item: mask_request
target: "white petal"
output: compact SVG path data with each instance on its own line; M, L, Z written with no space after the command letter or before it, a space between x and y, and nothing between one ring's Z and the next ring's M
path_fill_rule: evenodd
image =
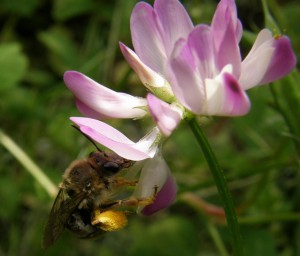
M235 78L232 73L232 65L227 65L229 66L225 66L221 73L214 79L206 79L205 83L206 93L206 108L203 114L209 115L232 116L239 116L244 115L249 112L250 106L250 102L248 97Z
M128 63L138 75L141 81L148 89L152 90L152 87L164 87L167 85L167 81L160 75L154 71L149 67L143 63L137 55L136 53L126 46L124 44L120 43L120 47L123 54Z
M148 159L141 171L141 174L134 195L135 198L151 198L155 192L158 192L153 203L144 207L145 206L141 206L136 210L144 215L150 215L162 209L167 207L172 204L175 199L177 191L176 183L167 164L160 154L158 154L152 159Z
M251 50L242 63L241 71L241 75L239 79L239 82L244 89L245 90L253 87L259 84L259 83L263 78L268 68L275 50L273 46L273 41L272 34L269 30L265 29L259 33L255 42Z

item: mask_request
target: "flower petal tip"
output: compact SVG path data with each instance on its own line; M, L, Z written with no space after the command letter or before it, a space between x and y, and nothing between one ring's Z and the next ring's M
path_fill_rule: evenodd
M176 198L177 190L177 188L175 180L172 175L169 175L168 179L167 180L162 188L158 193L156 196L154 203L143 208L141 212L141 214L146 215L144 216L149 216L157 212L158 211L168 207L173 203Z
M167 137L171 135L171 134L175 129L178 125L182 118L183 114L182 110L180 109L175 105L171 105L163 101L156 97L152 94L148 94L147 96L148 106L150 112L153 118L163 135Z

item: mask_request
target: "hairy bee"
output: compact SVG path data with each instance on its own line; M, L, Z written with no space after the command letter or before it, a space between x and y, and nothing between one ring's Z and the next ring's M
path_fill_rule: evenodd
M116 230L126 226L127 220L125 212L114 210L114 207L119 205L122 200L114 201L113 197L115 190L125 185L135 185L135 182L115 178L121 169L130 167L132 162L112 153L107 154L102 151L97 150L84 159L74 161L64 173L60 189L54 203L47 223L45 229L42 245L43 249L50 246L59 238L65 227L77 236L81 238L95 238L100 236L107 231Z
M87 158L76 160L67 168L63 176L63 180L59 187L60 189L52 207L44 232L42 243L42 247L46 249L55 242L66 228L79 238L91 239L101 237L104 233L121 229L127 225L127 215L132 212L125 211L123 206L145 206L153 203L156 197L158 191L158 187L154 186L153 195L147 198L141 198L121 199L116 197L120 189L127 186L136 186L137 180L127 180L118 175L122 169L129 168L134 162L123 158L112 152L106 153L99 149L93 140L89 137L81 132L77 126L72 126L79 131L95 146L97 150L89 154Z

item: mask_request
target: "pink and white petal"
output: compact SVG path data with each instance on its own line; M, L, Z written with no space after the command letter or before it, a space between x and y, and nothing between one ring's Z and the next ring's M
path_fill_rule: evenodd
M123 134L114 128L107 124L103 122L94 119L81 117L71 117L70 120L79 126L80 130L85 134L95 141L101 144L110 149L120 156L133 161L138 161L153 157L152 148L149 153L148 144L139 144L138 146L134 142L129 139Z
M150 112L154 120L162 133L163 134L167 137L173 132L181 120L184 112L175 105L171 105L161 100L152 94L148 94L147 96L148 106Z
M237 38L236 38L235 34L235 30L232 19L229 19L223 32L219 33L212 33L214 41L215 41L216 59L217 65L220 71L221 70L227 65L230 64L233 66L233 73L235 77L239 77L241 72L241 58L240 51Z
M148 156L151 158L153 158L157 152L158 148L158 145L161 138L161 134L158 128L156 127L155 126L152 130L136 143L133 146L133 147L138 150L147 152Z
M141 109L147 105L146 100L142 98L132 96L128 94L116 92L98 83L86 76L81 73L74 71L67 71L64 75L64 79L65 83L74 95L77 100L84 104L85 110L89 109L93 110L92 117L95 117L95 113L98 112L99 114L98 118L104 117L113 118L140 118L146 115L146 111ZM85 111L87 114L92 111Z
M201 77L198 70L193 54L190 49L185 40L179 40L176 44L175 48L170 61L169 72L169 80L174 94L178 100L182 105L196 114L202 114L202 105L204 101L205 95L204 86L204 82Z
M154 194L156 186L158 190L154 203L145 207L140 207L136 210L145 215L149 215L153 213L170 205L174 200L176 196L177 189L175 181L171 175L170 169L164 160L160 155L156 155L153 159L149 159L144 166L141 171L140 177L134 193L134 198L151 198Z
M165 48L160 30L162 30L158 28L157 16L155 12L152 7L148 4L144 2L138 2L134 8L131 15L130 22L131 33L133 46L135 51L143 63L149 67L156 72L158 72L164 76L164 72L167 58L165 51Z
M268 29L262 29L257 36L253 45L250 51L245 59L249 56L254 55L255 55L255 53L263 44L266 48L271 46L272 45L272 41L273 37L272 32Z
M261 83L262 80L267 71L270 62L275 49L271 48L265 48L267 49L263 49L256 51L257 57L253 56L252 57L254 58L247 58L247 61L242 63L242 70L241 75L239 79L239 82L245 91L246 90L256 86Z
M207 78L213 78L219 71L216 66L215 59L215 53L214 44L210 27L206 25L197 25L194 29L190 34L188 38L188 44L194 57L194 60L196 64L198 72L201 73L198 75L204 79Z
M192 22L190 18L183 5L177 0L156 0L154 3L154 10L156 11L158 19L161 25L162 31L162 36L164 43L167 56L170 56L172 50L175 44L178 39L182 38L186 39L194 27Z
M267 29L263 29L258 35L254 43L252 48L244 60L243 59L242 66L241 75L239 79L239 83L241 84L244 90L246 90L258 85L263 79L267 71L273 55L274 55L275 49L273 46L274 39L273 39L271 31Z
M141 212L143 215L148 216L153 214L160 210L164 209L168 207L175 201L177 192L177 187L176 182L172 175L170 173L167 180L164 185L161 189L156 196L154 203L143 208Z
M260 84L266 84L281 78L288 74L296 65L297 60L295 55L292 49L291 43L288 37L284 36L282 36L278 38L275 38L273 42L273 46L275 49L271 60L268 66L268 68L263 78L259 83Z
M232 67L228 64L222 71L215 79L206 79L206 93L207 97L206 108L203 114L209 115L230 116L241 116L246 114L250 109L250 102L248 97L245 92L238 83L238 82L232 74Z
M212 23L212 29L214 34L221 34L220 38L224 38L223 37L226 32L226 28L228 25L228 21L231 20L237 42L239 42L242 36L242 25L240 21L237 17L237 13L235 1L233 0L221 0L218 5L213 18ZM217 46L218 45L222 42L217 42Z
M119 45L124 57L128 63L137 74L139 77L141 81L147 88L151 90L152 88L150 87L165 87L167 83L167 81L161 76L157 73L152 70L151 68L144 64L141 60L136 54L136 53L129 48L127 46L120 42Z
M80 99L75 98L75 103L77 108L80 113L87 117L98 119L101 120L108 119L111 118L107 116L98 112L91 108L87 105L79 100Z

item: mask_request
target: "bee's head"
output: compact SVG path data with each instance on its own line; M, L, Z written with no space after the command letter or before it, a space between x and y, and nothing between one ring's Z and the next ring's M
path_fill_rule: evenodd
M108 153L104 153L103 151L95 151L89 154L88 160L93 167L104 176L112 176L118 173L121 169L130 167L132 163L132 161L123 158L112 152Z

